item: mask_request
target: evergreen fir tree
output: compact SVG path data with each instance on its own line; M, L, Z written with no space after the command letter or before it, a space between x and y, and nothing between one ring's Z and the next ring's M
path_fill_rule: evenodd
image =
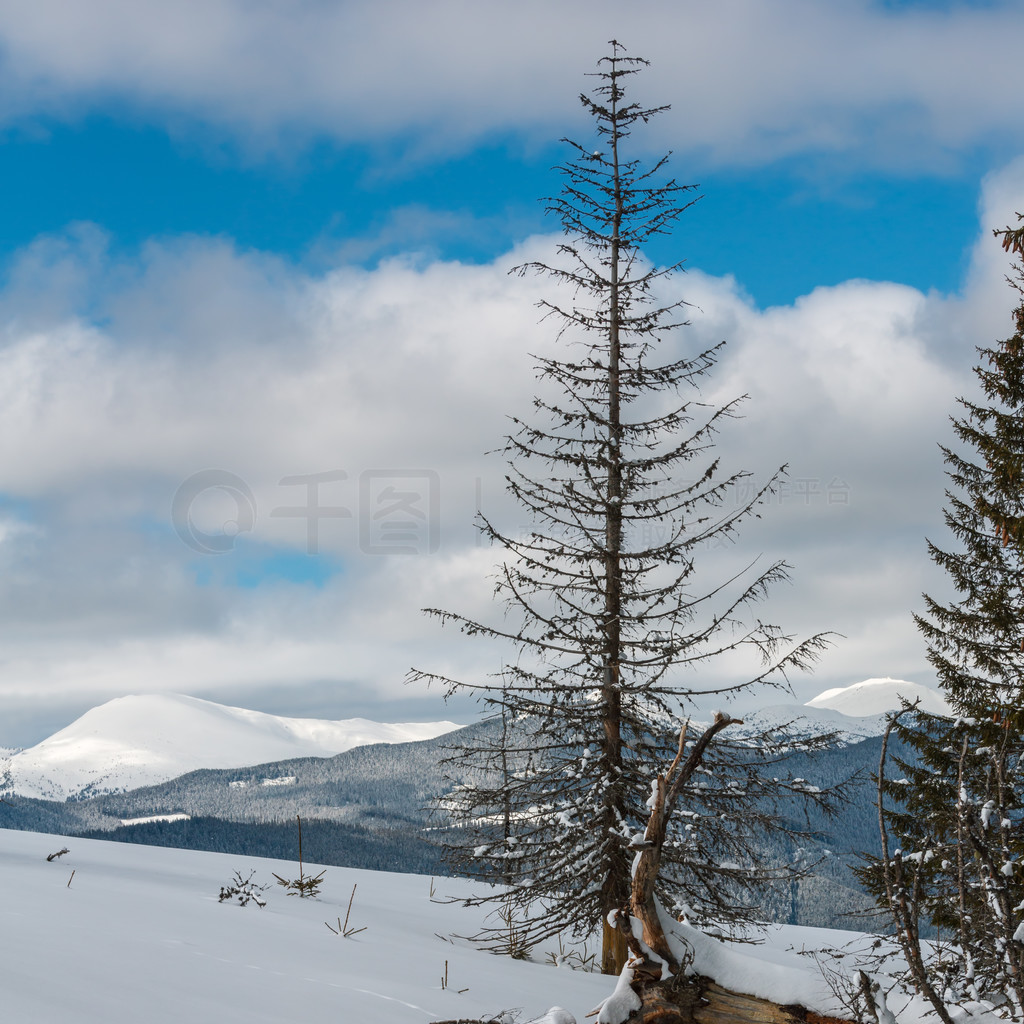
M957 717L952 720L917 713L904 715L893 728L915 756L897 760L900 780L887 779L882 765L880 787L883 856L865 868L861 877L895 921L909 958L921 951L920 929L931 925L950 941L940 957L918 965L914 982L968 997L1000 994L1011 1000L1019 1014L1024 1006L1024 656L1024 291L1024 274L1018 266L1013 286L1022 298L1014 312L1014 335L992 347L980 348L976 373L985 401L958 400L967 414L952 421L962 451L942 448L950 481L944 520L960 546L950 552L928 542L929 555L951 578L959 597L947 603L924 595L926 614L915 616L942 689ZM888 832L899 847L889 852Z
M896 721L893 732L904 744L908 754L894 759L895 772L881 771L879 789L883 835L882 854L857 871L865 887L894 921L914 985L937 1006L949 1001L1009 998L1019 1011L1024 1001L1024 874L1021 870L1024 840L1021 827L1024 736L1001 720L940 717L914 711Z
M928 542L929 556L948 574L960 597L947 604L924 595L926 614L914 617L928 645L928 658L951 705L961 716L1018 718L1024 695L1024 304L1021 300L1014 313L1015 334L992 348L979 348L980 361L975 370L986 404L960 399L967 416L953 420L954 431L968 453L942 448L953 490L947 491L945 522L962 547L947 552ZM1014 286L1024 301L1020 277Z
M694 188L665 176L666 157L649 166L628 155L631 132L665 109L627 101L625 83L647 64L615 43L598 65L596 89L580 101L594 120L595 144L570 142L561 193L548 203L565 232L554 261L517 268L550 276L560 290L542 309L557 324L565 356L539 359L538 375L546 390L534 400L536 423L518 419L506 445L508 490L533 519L529 534L511 536L483 517L481 530L507 557L496 579L496 595L508 608L504 626L489 625L438 608L427 611L465 632L509 641L518 653L494 681L460 682L417 671L411 676L478 693L495 718L495 730L452 755L451 773L463 781L444 803L456 826L452 857L457 868L493 883L514 883L507 907L518 915L524 942L564 931L587 935L604 922L603 970L618 973L625 959L625 942L608 917L629 903L631 865L647 819L651 780L676 751L679 727L698 699L764 685L786 686L788 670L807 668L828 641L821 634L800 642L756 617L755 606L789 571L781 560L699 586L695 566L703 548L729 543L778 486L783 469L758 488L749 487L747 472L723 472L712 450L717 429L736 415L741 398L715 409L700 403L695 385L715 364L717 349L659 361L659 340L684 325L685 302L665 297L667 280L682 266L652 267L641 254L645 243L666 232L695 200ZM794 793L827 803L829 797L776 766L784 741L717 742L679 800L680 813L663 857L661 896L680 915L727 922L750 914L760 890L787 869L760 865L761 840L771 829L787 830ZM751 672L717 688L700 679L699 669L710 658L755 655Z

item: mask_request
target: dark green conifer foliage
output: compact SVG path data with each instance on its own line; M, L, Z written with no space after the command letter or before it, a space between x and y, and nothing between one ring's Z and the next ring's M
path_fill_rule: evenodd
M958 596L947 603L924 595L926 613L915 616L942 689L956 716L953 720L907 711L893 728L916 756L896 761L897 772L879 771L884 855L864 868L862 879L895 922L906 951L931 925L948 942L947 948L920 968L914 983L968 998L999 993L1024 1008L1024 645L1024 272L1017 266L1012 284L1020 298L1013 314L1014 334L992 347L980 348L976 372L984 400L959 399L966 415L952 421L961 448L942 448L950 482L944 519L959 546L947 552L929 541L928 552L954 583Z
M880 780L885 836L882 858L872 858L857 874L878 903L892 918L909 961L921 949L923 962L910 978L919 990L930 983L935 993L952 994L956 1000L1006 996L1024 1006L1024 831L1022 827L1024 736L1004 720L948 718L915 712L897 720L893 731L910 750L911 756L896 758ZM930 956L920 940L939 937L938 951Z
M1014 334L994 347L978 349L980 359L975 371L986 400L984 404L960 398L967 416L953 420L954 431L967 450L966 454L942 447L952 488L947 493L946 524L961 545L957 551L945 551L929 541L928 550L933 560L948 574L960 597L947 604L924 595L926 613L914 617L928 645L928 655L950 704L965 717L990 717L994 714L1015 720L1017 727L1024 694L1024 294L1020 275L1013 286L1023 298L1014 312Z

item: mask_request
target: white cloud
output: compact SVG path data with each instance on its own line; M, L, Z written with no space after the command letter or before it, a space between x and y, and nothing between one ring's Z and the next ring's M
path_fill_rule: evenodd
M932 170L954 151L991 144L1004 153L1021 148L1024 114L1017 100L1017 63L1006 47L1024 31L1024 11L1016 4L954 5L946 10L910 8L894 12L867 0L823 4L812 0L727 0L713 4L659 0L632 7L627 19L611 0L569 0L556 5L530 0L514 5L447 0L427 5L411 0L380 4L206 0L171 4L122 0L69 4L60 0L10 0L0 13L2 109L10 119L42 112L73 117L110 102L171 123L182 116L207 121L259 148L314 133L359 142L408 135L425 151L440 151L509 130L544 139L566 125L582 80L613 35L655 63L642 89L653 103L674 102L674 113L656 123L657 145L709 153L713 159L755 163L799 152L842 153L858 162Z
M487 574L496 552L478 546L470 524L479 495L487 512L514 531L524 522L502 492L502 459L484 453L499 446L511 413L529 414L534 384L528 353L553 347L550 326L537 324L536 300L550 289L545 279L509 277L510 264L548 251L551 239L537 238L488 266L395 259L372 270L341 268L319 277L217 240L183 239L145 247L136 265L112 260L88 231L31 246L0 296L0 562L0 696L226 688L345 681L397 702L413 695L399 683L409 665L475 677L496 668L507 653L441 629L418 612L426 604L493 616ZM936 443L948 441L955 396L970 387L973 346L1003 336L1014 296L1001 279L1008 261L986 230L982 234L964 296L925 295L898 284L859 281L817 290L789 307L756 310L733 280L692 272L676 280L694 306L693 324L669 343L693 349L727 338L729 343L704 397L717 401L748 393L745 416L722 431L720 451L728 468L751 468L761 479L788 460L790 480L734 548L706 553L710 575L763 554L794 564L794 583L773 595L768 616L801 633L831 629L847 635L808 689L886 674L927 680L923 649L909 617L923 590L943 587L926 557L924 535L941 533L942 467ZM440 548L434 555L375 557L360 551L358 476L365 469L430 469L441 484ZM250 483L259 509L256 527L229 556L200 556L180 542L168 522L171 496L186 476L211 466L231 471ZM233 575L285 551L304 559L305 523L268 514L298 498L283 476L345 469L350 477L324 490L324 503L346 502L354 518L322 523L322 550L340 570L318 585L282 581L236 587ZM1024 165L1015 164L986 182L982 221L1002 225L1024 201Z

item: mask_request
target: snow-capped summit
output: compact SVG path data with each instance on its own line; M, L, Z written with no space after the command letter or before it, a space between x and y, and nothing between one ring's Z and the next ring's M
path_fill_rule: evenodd
M765 730L784 732L795 737L820 735L834 733L839 744L849 744L883 734L886 727L886 716L882 714L856 717L830 708L819 708L791 703L770 706L742 716L744 724L731 732L733 738L755 735Z
M921 711L946 716L952 712L942 695L935 690L921 684L885 677L868 679L848 686L826 690L805 704L809 707L835 710L849 716L860 717L880 715L901 708L901 697L911 702L919 699Z
M384 724L361 719L335 721L289 718L224 705L180 694L154 694L119 697L91 710L65 728L32 747L0 759L0 787L20 795L53 800L124 790L160 783L200 768L235 768L300 757L330 757L354 747L374 743L397 743L433 738L459 727L450 722Z
M756 734L765 729L784 731L792 735L817 735L834 732L839 743L846 744L884 734L888 713L902 708L901 696L912 702L919 699L921 709L930 713L948 715L951 711L942 696L936 691L920 684L888 678L877 678L827 690L802 705L788 703L769 706L743 715L743 724L729 733L735 738Z

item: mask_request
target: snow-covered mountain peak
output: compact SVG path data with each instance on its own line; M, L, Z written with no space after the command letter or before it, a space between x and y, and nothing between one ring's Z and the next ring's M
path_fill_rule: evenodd
M795 736L835 733L839 742L845 744L884 734L888 714L901 708L901 696L910 701L919 700L922 710L936 714L950 714L950 709L939 693L921 684L888 678L877 678L827 690L804 704L787 703L770 706L742 715L744 724L730 731L732 737L754 736L765 730L784 731Z
M770 706L742 716L744 724L731 732L732 736L756 735L764 731L783 732L793 736L817 736L835 732L839 744L855 743L867 738L882 735L886 727L885 714L855 717L830 708L819 708L791 703Z
M384 724L361 719L335 721L283 717L220 704L180 694L149 694L119 697L93 709L37 745L0 760L0 785L18 794L53 800L135 788L160 783L200 768L233 768L301 757L329 757L360 745L429 739L459 727L450 722Z
M901 697L911 702L919 699L921 710L932 714L949 715L951 710L942 695L935 690L918 683L884 677L864 680L847 686L827 690L806 703L807 707L835 710L852 717L862 717L882 715L901 708Z

